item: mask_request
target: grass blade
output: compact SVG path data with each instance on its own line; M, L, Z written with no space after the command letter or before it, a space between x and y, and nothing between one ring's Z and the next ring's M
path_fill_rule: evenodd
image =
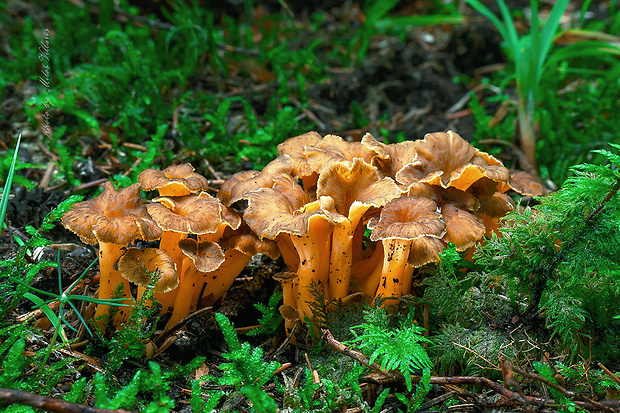
M479 13L485 17L492 22L499 32L501 36L504 40L508 42L508 34L505 26L503 22L482 3L478 0L466 0L466 3L472 7Z
M19 148L21 140L21 133L18 138L11 165L7 176L0 203L0 232L4 226L4 220L7 208L9 195L12 184L16 163L18 158Z
M569 0L559 0L553 7L549 16L543 28L542 33L538 47L538 61L536 73L536 82L539 81L542 74L542 67L546 59L548 53L553 41L554 36L560 24L560 20L568 5Z

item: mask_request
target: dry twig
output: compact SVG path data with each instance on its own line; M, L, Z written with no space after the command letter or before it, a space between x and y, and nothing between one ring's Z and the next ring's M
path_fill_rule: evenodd
M108 413L112 412L121 413L130 413L129 411L121 409L114 410L106 409L100 409L73 403L63 400L46 397L36 394L20 390L0 388L0 405L20 404L51 412L68 413Z

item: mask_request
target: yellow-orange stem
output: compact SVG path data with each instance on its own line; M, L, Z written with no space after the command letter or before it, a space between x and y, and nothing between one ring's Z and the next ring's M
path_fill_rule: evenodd
M291 240L291 235L284 233L280 233L275 239L284 261L288 268L292 272L297 272L299 265L299 256Z
M124 285L120 299L130 297L129 282L123 278L118 270L114 269L114 265L124 252L124 248L115 244L99 242L99 251L100 281L98 296L99 299L112 299L119 284ZM104 318L109 315L110 305L99 304L94 315L95 320L104 332ZM129 307L119 306L112 324L118 328L123 322L127 320L129 313ZM129 300L124 303L129 305Z
M375 291L378 284L381 271L383 256L383 247L381 243L377 243L371 256L356 263L352 266L351 275L351 283L355 290L356 291L365 291L366 295L374 296ZM367 292L369 287L365 289L362 287L368 283L374 284L374 289L371 293ZM375 275L375 279L371 281L368 280L377 268L379 268Z
M203 283L206 283L206 287L203 292L202 297L209 297L209 302L213 303L220 299L231 286L236 278L242 271L250 260L251 256L239 251L235 249L229 249L225 251L225 259L219 268L214 271L207 273L202 273L202 283L199 279L193 291L190 304L193 305L198 301L201 288Z
M291 239L300 258L300 264L297 272L298 276L298 282L295 287L297 292L296 296L297 308L302 321L306 317L312 318L312 312L309 304L317 299L312 292L313 285L320 292L326 293L329 270L329 264L331 244L330 237L332 230L331 224L322 215L313 215L308 220L308 229L306 234L301 236L292 235Z
M387 239L382 241L384 248L384 254L383 265L378 287L374 298L381 296L384 298L393 297L399 297L408 293L411 287L412 277L414 268L408 264L408 259L411 247L411 241L407 240L393 239ZM386 307L397 303L397 299L387 299L382 306Z

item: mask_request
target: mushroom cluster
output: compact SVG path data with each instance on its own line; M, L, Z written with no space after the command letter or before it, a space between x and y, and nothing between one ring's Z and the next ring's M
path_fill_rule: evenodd
M262 252L275 259L281 255L289 271L273 277L282 284L284 303L280 309L290 330L297 321L312 317L311 305L319 293L329 300L342 300L353 294L387 298L385 304L410 291L416 268L439 260L440 253L451 242L459 252L470 249L498 228L500 218L516 206L506 192L510 189L525 195L541 195L543 187L524 172L511 172L495 157L478 150L453 131L427 134L422 140L385 145L366 133L360 142L349 142L335 135L320 136L315 131L291 138L278 146L278 156L262 170L238 172L224 183L215 197L207 193L207 181L188 164L169 167L163 170L148 169L139 174L139 183L118 191L108 182L98 198L76 204L64 217L63 224L89 243L99 243L101 276L99 298L111 298L120 284L122 298L130 296L127 280L138 284L138 298L149 281L148 273L159 272L160 278L153 298L162 304L162 313L172 313L166 327L172 327L195 309L212 304L222 297L253 256ZM159 239L159 248L136 249L129 246L136 239L151 241ZM148 191L158 190L160 196L147 203L141 200L139 188ZM99 305L97 316L108 314L107 306ZM122 315L113 321L117 327L123 320ZM364 243L364 233L372 231Z
M280 255L275 242L260 239L249 231L238 214L223 205L219 199L208 194L207 180L196 172L190 164L170 166L163 170L147 169L138 176L139 183L117 191L111 182L105 183L103 193L93 199L75 204L63 218L64 226L79 235L84 242L92 244L100 243L100 284L98 299L109 299L115 297L114 291L120 291L120 298L131 298L129 282L137 284L137 300L141 297L151 280L149 274L157 273L159 277L154 290L154 299L162 304L161 314L172 313L166 327L172 327L198 307L211 304L221 298L254 255L264 253L275 259ZM148 241L160 240L158 248L136 248L129 245L138 239ZM95 317L102 329L110 308L99 304ZM142 200L140 188L146 191L158 190L160 196L147 203ZM127 319L128 311L121 309L114 318L113 324L116 329Z
M275 278L282 283L285 301L281 310L290 328L295 321L312 316L311 304L318 292L330 300L339 300L359 291L370 297L396 297L409 293L415 269L439 260L439 254L451 242L459 252L469 249L498 227L499 219L516 206L505 192L512 189L522 194L537 195L542 194L542 187L523 173L512 173L496 158L475 148L455 132L427 134L422 140L385 145L366 133L360 142L349 142L335 135L320 136L315 131L291 138L278 146L278 157L261 171L246 171L235 174L223 185L217 197L228 207L244 199L247 203L242 218L256 235L276 242L290 271ZM366 229L372 230L369 242L362 242Z

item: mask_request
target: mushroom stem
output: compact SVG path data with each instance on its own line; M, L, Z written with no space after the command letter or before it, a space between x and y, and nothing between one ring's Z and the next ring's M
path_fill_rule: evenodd
M383 258L383 247L381 243L378 243L375 248L371 256L356 263L352 266L351 273L351 283L354 284L358 291L362 291L363 287L374 272L378 268L374 281L369 282L372 284L374 282L374 288L376 291L381 271L381 265ZM374 295L375 290L371 292L366 295Z
M179 290L179 288L166 292L155 292L153 295L153 299L161 303L162 307L160 314L164 314L174 308L174 304ZM139 287L138 291L138 295L139 299L143 293L146 287ZM179 285L182 285L181 281ZM179 278L182 279L181 275Z
M354 254L354 234L357 230L363 214L368 210L369 206L355 202L350 208L349 213L349 218L338 224L334 229L332 237L332 244L331 259L329 271L329 299L341 299L347 296L349 292L352 265Z
M305 235L292 235L291 239L300 257L300 264L297 272L298 276L297 293L296 301L298 311L302 320L306 317L312 318L312 314L310 303L317 299L313 294L313 288L316 287L320 292L324 291L327 285L329 271L330 245L330 236L332 229L331 225L324 216L317 214L308 218L308 229Z
M191 264L185 273L183 282L179 285L174 303L171 317L167 323L165 329L167 329L175 325L180 321L189 315L191 306L193 302L191 298L193 292L201 277L195 265Z
M184 255L178 245L179 241L187 237L186 233L182 233L173 231L163 231L159 246L159 248L166 252L170 256L174 262L176 267L177 274L182 277L183 271L183 263Z
M292 272L296 272L299 266L299 257L298 253L297 253L289 235L285 233L280 233L275 239L283 259L288 268Z
M223 296L226 291L230 288L236 278L245 267L250 260L252 256L232 248L225 251L225 260L218 269L207 273L202 273L203 281L207 284L202 296L212 296L209 300L212 304ZM199 289L194 289L194 294L190 302L192 305L203 297L198 297ZM179 294L179 299L188 299L188 297L184 297Z
M375 299L380 296L385 298L392 297L399 297L409 292L411 286L413 271L415 269L408 264L408 259L411 247L411 240L393 239L384 239L382 242L384 249L384 256L382 270L377 290L375 294ZM392 298L385 301L384 306L398 302Z
M329 299L343 299L348 293L352 262L352 250L353 238L352 223L347 219L337 225L334 229L332 236L332 247L329 272Z
M199 242L203 242L207 241L214 242L218 242L222 237L226 228L230 226L226 223L220 223L216 232L212 233L201 234L197 237Z
M352 262L354 266L357 263L362 260L363 252L363 238L366 227L361 219L358 222L353 234L352 255Z
M282 288L283 296L283 305L287 305L293 308L296 308L295 294L294 287L294 282L297 276L297 274L290 272L281 273L273 277L276 280L280 282Z
M98 299L112 299L118 285L122 283L123 287L121 298L130 297L130 292L128 284L121 275L119 271L113 268L117 260L122 256L124 251L122 247L113 243L99 242L100 283L98 295ZM99 304L95 313L94 318L104 332L105 316L109 316L109 305ZM127 319L128 313L123 307L119 307L113 322L116 328Z

